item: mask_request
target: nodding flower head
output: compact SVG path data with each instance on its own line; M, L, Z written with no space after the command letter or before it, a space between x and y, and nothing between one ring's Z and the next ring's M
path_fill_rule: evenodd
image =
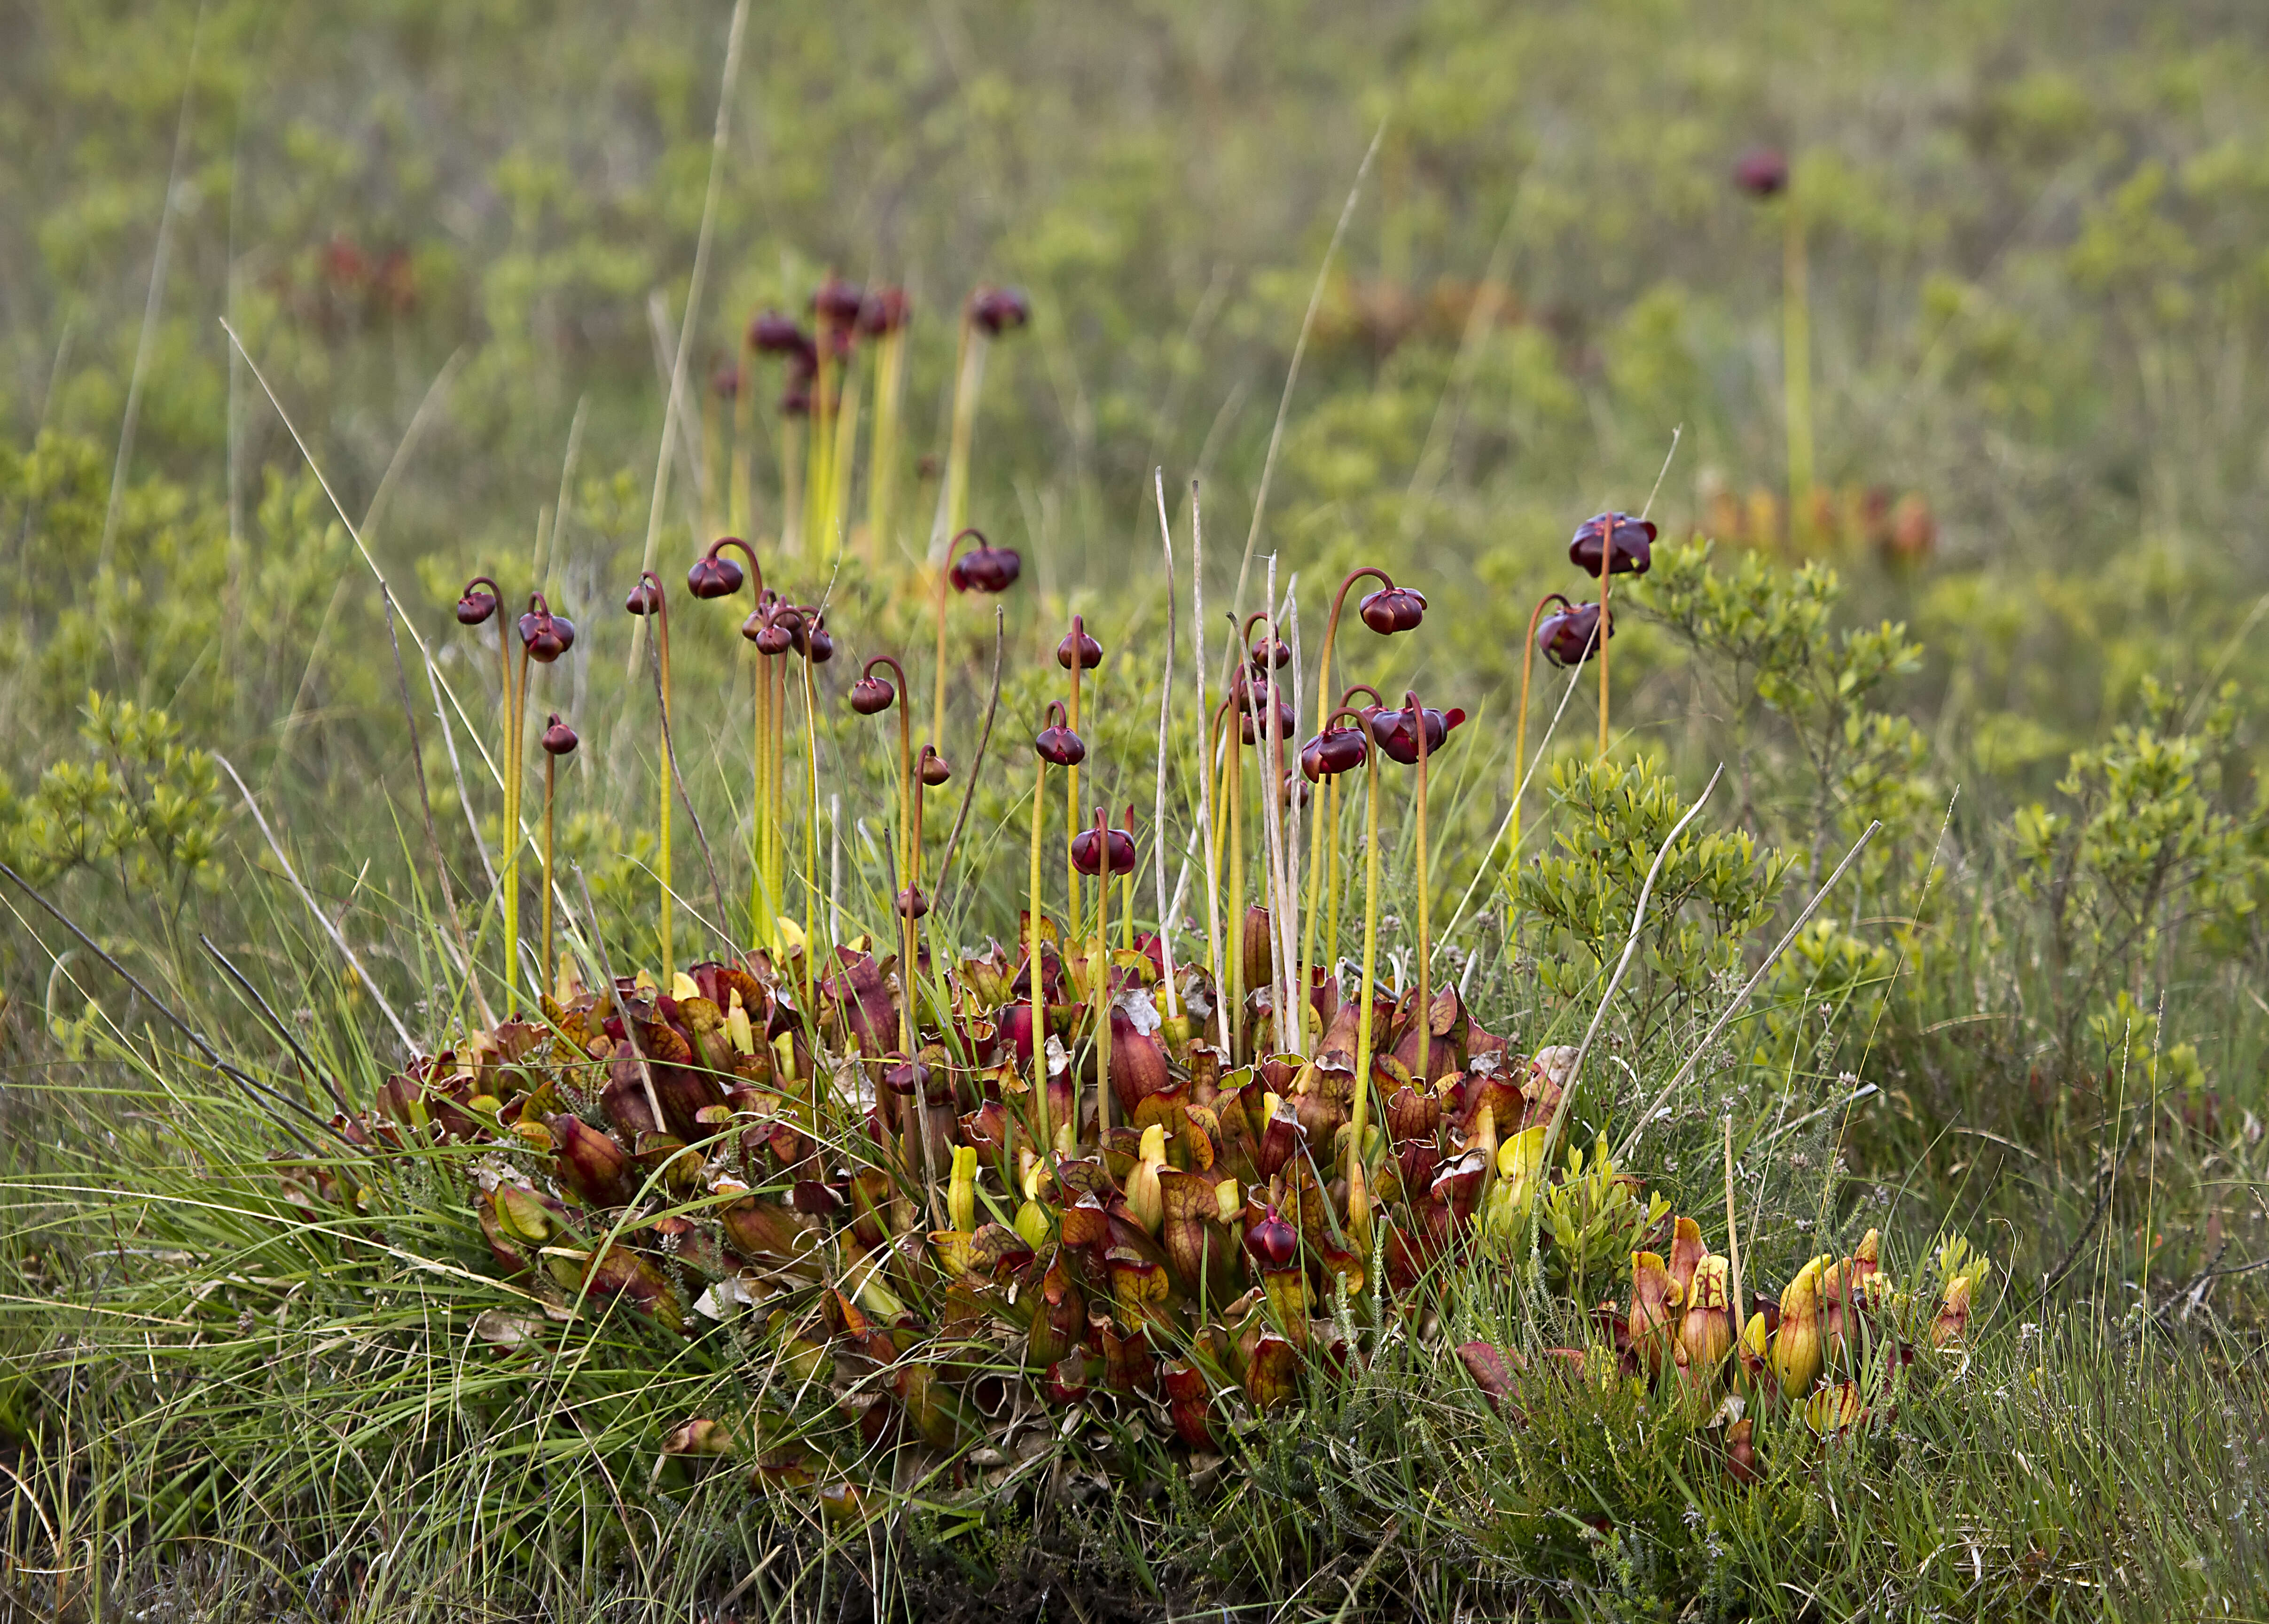
M935 788L950 780L952 770L949 763L938 753L934 746L925 744L917 771L921 782L925 786Z
M487 577L478 577L468 583L455 607L456 618L461 624L469 627L484 624L493 616L499 606L500 590Z
M1257 745L1267 734L1268 705L1262 691L1254 689L1238 695L1241 737L1245 745ZM1297 721L1289 703L1280 696L1274 705L1277 737L1280 742L1290 738Z
M900 890L896 897L896 909L900 917L918 919L927 915L930 908L929 901L918 887L909 887Z
M1556 666L1571 668L1594 656L1603 638L1600 634L1600 607L1595 602L1572 605L1562 597L1560 609L1540 621L1536 636L1538 647ZM1609 614L1604 636L1613 636L1612 617Z
M1423 594L1410 588L1388 586L1371 592L1359 601L1358 612L1364 624L1375 632L1386 635L1415 630L1421 623L1428 602Z
M1051 702L1047 708L1046 723L1035 737L1034 749L1042 760L1050 764L1067 767L1078 765L1086 758L1086 747L1079 736L1061 719L1068 715L1061 702Z
M784 624L777 610L759 609L751 613L743 623L742 634L754 644L758 653L768 657L787 653L795 646L795 634L790 624Z
M865 302L864 290L831 274L810 298L811 309L824 327L846 328L856 324Z
M709 382L713 394L721 400L731 401L736 399L743 383L742 370L735 361L721 358L713 368Z
M643 575L625 597L625 609L632 616L646 616L661 612L663 605L663 595L658 581L648 575Z
M1292 655L1289 644L1278 638L1266 637L1248 649L1250 668L1257 678L1264 682L1271 667L1280 669L1290 664Z
M896 285L868 291L861 305L857 320L858 331L863 336L878 336L903 329L910 320L911 303L904 289Z
M1790 181L1790 166L1786 156L1777 148L1761 147L1746 151L1735 164L1733 179L1738 188L1754 198L1768 199L1785 190Z
M1060 643L1056 651L1057 663L1067 671L1076 667L1083 671L1098 668L1103 657L1103 649L1098 641L1086 632L1083 619L1075 616L1073 629Z
M1260 1222L1248 1228L1244 1243L1248 1252L1263 1269L1280 1270L1290 1267L1298 1256L1299 1233L1281 1216L1276 1207L1271 1203Z
M883 1081L892 1092L903 1096L911 1096L928 1084L930 1067L898 1052L883 1056Z
M766 310L752 319L745 338L749 348L760 353L776 355L795 354L808 348L811 343L793 319L777 311Z
M1105 873L1116 875L1133 873L1136 865L1136 847L1131 833L1122 830L1090 827L1074 837L1070 845L1070 862L1081 874L1092 876Z
M1018 289L980 286L971 293L967 307L970 321L993 337L1027 324L1031 312L1028 297Z
M689 569L687 576L688 591L697 599L712 600L735 595L741 588L747 576L739 563L721 555L724 549L735 546L750 552L749 545L738 536L719 537Z
M552 663L572 646L576 631L571 621L551 611L541 593L530 594L530 609L520 617L517 629L528 656L541 663Z
M864 716L876 715L890 709L896 700L896 688L887 678L873 675L863 675L853 683L849 694L849 705L855 713Z
M572 754L578 747L579 740L575 732L555 713L550 716L541 739L542 749L552 757L563 757Z
M1609 574L1644 574L1651 566L1651 546L1658 529L1652 522L1622 513L1601 513L1585 521L1576 531L1568 550L1571 562L1593 577L1600 573L1602 553L1606 550Z
M1368 757L1368 742L1362 728L1352 726L1329 727L1303 745L1299 756L1301 771L1312 782L1347 772L1363 764Z
M1467 719L1463 709L1408 708L1380 711L1370 718L1370 729L1384 755L1402 764L1414 764L1418 759L1420 727L1423 723L1425 749L1430 757L1442 748L1450 731Z
M956 545L965 537L974 537L977 546L950 561L947 577L957 591L998 594L1005 591L1017 580L1021 569L1021 555L1014 549L991 546L981 532L971 528L959 533L954 539Z
M828 663L834 651L832 638L824 626L824 615L811 610L808 617L802 614L796 615L792 631L792 645L813 664Z

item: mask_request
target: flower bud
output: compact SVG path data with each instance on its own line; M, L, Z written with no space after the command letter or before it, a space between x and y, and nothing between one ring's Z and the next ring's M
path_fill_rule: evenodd
M745 579L743 571L736 561L720 556L718 549L726 543L722 540L713 546L688 570L688 589L696 599L709 600L734 595L739 591Z
M1460 707L1445 711L1422 707L1415 722L1410 711L1381 711L1370 718L1371 734L1388 758L1404 764L1415 764L1418 757L1419 729L1422 724L1427 752L1430 757L1440 750L1450 731L1466 720L1466 713Z
M1080 628L1065 636L1055 653L1059 666L1068 670L1072 668L1075 661L1081 670L1095 669L1101 662L1103 652L1100 643Z
M931 747L925 746L922 757L917 770L920 779L925 786L933 788L940 786L950 781L952 771L949 763Z
M660 613L663 602L661 591L655 580L642 576L627 595L625 603L625 611L634 616L644 616Z
M865 295L859 287L831 275L811 296L811 308L824 327L849 328L857 322L865 302Z
M455 611L459 624L469 627L484 624L494 615L498 607L498 600L494 594L476 586L469 586L457 602Z
M1019 578L1022 557L1015 549L990 546L980 533L972 529L961 534L976 537L978 545L954 558L948 571L948 579L957 591L994 594L1006 591Z
M888 710L896 699L896 688L891 682L880 676L863 676L854 683L850 690L848 703L854 712L863 716L872 716Z
M1536 639L1538 647L1556 667L1571 668L1593 657L1599 652L1600 606L1595 602L1571 605L1562 599L1563 607L1540 621ZM1606 636L1613 636L1612 613L1607 621Z
M1355 727L1332 727L1308 741L1300 749L1300 769L1312 782L1346 772L1364 764L1369 749L1364 731Z
M857 320L857 329L862 336L878 336L904 328L910 319L912 306L904 288L891 286L869 291L862 302Z
M823 617L814 617L806 627L799 619L800 635L795 639L795 646L813 665L827 663L831 659L834 649L833 640L824 625Z
M1569 553L1571 563L1595 578L1600 573L1603 550L1607 555L1608 573L1644 574L1651 566L1651 545L1657 534L1657 527L1649 520L1618 512L1600 513L1579 526L1571 540Z
M1754 198L1767 199L1778 195L1787 188L1790 177L1789 163L1785 154L1777 148L1759 147L1744 153L1736 163L1733 178L1738 188Z
M776 311L765 311L753 319L749 328L746 341L750 349L765 354L794 354L802 351L809 342L794 320Z
M1071 863L1081 874L1093 876L1104 872L1107 862L1109 874L1120 875L1134 872L1136 861L1135 845L1130 834L1119 830L1088 828L1072 838L1070 852Z
M1240 724L1241 736L1245 745L1257 745L1261 742L1268 726L1268 707L1266 700L1255 695L1247 695L1241 699L1239 708L1242 713ZM1279 697L1275 707L1277 737L1281 741L1290 737L1297 723L1289 702Z
M549 717L547 726L541 738L542 749L552 757L564 757L571 754L578 748L579 741L575 732L555 713Z
M1086 758L1086 748L1079 736L1068 727L1052 723L1036 735L1034 744L1036 753L1047 764L1061 766L1075 766Z
M1427 605L1424 595L1410 588L1389 587L1373 592L1363 597L1358 605L1360 616L1373 631L1385 635L1414 630L1420 624Z
M1025 325L1031 317L1029 299L1021 290L981 286L971 294L967 308L971 321L992 337Z
M573 623L563 616L553 615L548 609L523 614L519 622L519 632L529 656L540 663L549 664L556 661L573 646L575 631Z
M1291 653L1290 646L1281 639L1265 637L1249 650L1249 665L1256 676L1264 679L1271 667L1280 669L1290 663Z
M896 910L901 918L921 919L929 912L930 904L925 895L916 887L909 887L900 890L896 897Z
M1282 1218L1275 1205L1269 1205L1261 1222L1248 1228L1244 1243L1248 1252L1263 1269L1278 1270L1290 1267L1298 1256L1299 1238L1297 1231Z
M743 637L753 642L758 653L769 656L781 655L790 651L795 643L794 631L773 616L753 612L744 623L742 631Z

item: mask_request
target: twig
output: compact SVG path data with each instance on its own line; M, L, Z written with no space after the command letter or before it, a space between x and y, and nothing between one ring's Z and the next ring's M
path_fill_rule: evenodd
M996 637L990 692L979 742L941 863L935 887L941 900L970 810L994 723L1000 693L1005 633L1004 609L996 604Z
M2032 1300L2036 1304L2065 1280L2077 1262L2081 1251L2106 1211L2117 1185L2117 1173L2156 1110L2157 1101L2155 1095L2143 1106L2117 1156L2100 1178L2100 1188L2092 1209L2059 1263L2043 1278L2043 1282Z
M216 752L213 757L234 782L283 871L313 915L345 958L413 1058L419 1052L418 1047L352 948L299 879L251 794L231 762Z
M1548 1165L1578 1085L1580 1068L1636 949L1653 885L1672 846L1687 826L1705 806L1724 771L1721 763L1697 800L1679 820L1658 850L1645 878L1635 906L1630 930L1617 965L1568 1071L1547 1133L1541 1164Z
M1644 1134L1647 1126L1666 1105L1675 1091L1689 1079L1719 1034L1741 1010L1778 957L1786 950L1840 878L1882 826L1879 819L1872 823L1821 887L1694 1051L1681 1069L1640 1117L1616 1153L1618 1161L1628 1156Z

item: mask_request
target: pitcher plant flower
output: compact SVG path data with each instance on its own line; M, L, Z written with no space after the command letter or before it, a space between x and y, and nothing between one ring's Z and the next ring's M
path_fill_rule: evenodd
M942 727L947 672L946 641L947 587L959 593L975 592L989 595L1003 594L1017 580L1021 569L1021 556L1015 549L991 546L982 532L971 527L957 529L945 549L935 603L936 639L935 687L930 742L942 747ZM976 545L957 558L956 555L963 542L973 538Z

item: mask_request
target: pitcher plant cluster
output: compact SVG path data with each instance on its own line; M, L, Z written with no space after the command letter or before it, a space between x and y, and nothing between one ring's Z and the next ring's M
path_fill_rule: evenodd
M692 560L685 587L698 603L750 594L751 786L744 945L677 965L670 829L684 786L673 743L669 591L643 572L625 608L652 621L660 866L654 968L609 965L596 942L556 953L551 828L555 764L577 742L556 716L546 731L543 974L508 999L506 1019L408 1067L341 1131L372 1150L439 1140L482 1148L473 1204L499 1269L560 1317L617 1306L689 1337L722 1318L770 1340L777 1374L755 1417L693 1417L670 1444L857 1504L854 1461L884 1440L947 1452L979 1442L1009 1405L1149 1402L1191 1451L1216 1451L1237 1418L1274 1413L1372 1359L1393 1328L1423 1322L1479 1266L1584 1291L1600 1259L1630 1258L1630 1301L1596 1310L1588 1347L1551 1350L1552 1367L1735 1402L1725 1469L1754 1475L1755 1406L1782 1406L1822 1437L1855 1428L1896 1397L1885 1377L1961 1337L1983 1264L1955 1246L1935 1296L1893 1293L1873 1236L1848 1259L1816 1259L1747 1311L1733 1233L1720 1256L1622 1170L1556 1138L1582 1081L1582 1052L1489 1033L1434 965L1430 775L1467 719L1463 709L1335 681L1343 611L1415 668L1430 610L1423 594L1368 565L1338 584L1310 681L1284 609L1244 615L1217 671L1196 638L1194 699L1162 693L1160 762L1195 757L1196 794L1174 830L1083 793L1103 641L1075 615L1054 650L1058 691L1033 718L1022 915L1013 942L965 941L926 867L928 795L950 783L942 638L930 714L916 718L902 653L867 653L844 701L892 746L884 918L859 925L820 884L819 667L835 652L824 610L767 587L756 548L726 535ZM1571 558L1599 584L1599 602L1540 603L1529 646L1561 666L1600 661L1604 749L1609 579L1647 568L1652 525L1610 512L1578 529ZM564 653L574 631L533 594L504 660L506 961L517 969L518 761L531 668ZM1012 591L1022 561L965 525L949 534L936 594ZM1392 802L1415 839L1393 906L1409 924L1407 970L1381 965L1383 808ZM1515 1353L1479 1342L1461 1351L1492 1403L1543 1401ZM1144 850L1175 851L1204 894L1192 919L1155 860L1156 897L1140 896ZM809 368L815 422L850 374L821 347ZM485 625L502 594L485 579L467 587L459 620ZM979 314L965 321L964 376L994 330ZM859 325L848 297L833 296L826 332ZM1359 953L1341 962L1341 926L1360 913ZM721 926L725 892L704 842Z

